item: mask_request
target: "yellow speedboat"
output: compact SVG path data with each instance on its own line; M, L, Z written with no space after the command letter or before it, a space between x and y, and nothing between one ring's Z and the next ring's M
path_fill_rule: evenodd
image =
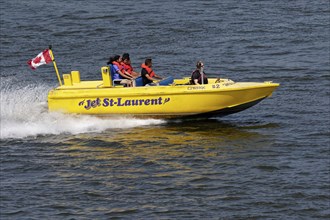
M114 86L108 67L102 67L102 80L94 81L80 81L80 73L72 70L71 74L63 74L64 84L51 90L48 95L48 105L50 111L58 111L66 113L88 114L95 115L110 115L115 116L130 115L139 117L168 118L176 117L197 116L207 117L212 116L222 116L238 112L248 108L256 104L265 98L271 96L272 93L280 84L269 82L234 82L228 79L222 79L210 78L208 84L200 85L188 85L189 78L175 79L170 77L160 82L160 86L140 86L132 87Z

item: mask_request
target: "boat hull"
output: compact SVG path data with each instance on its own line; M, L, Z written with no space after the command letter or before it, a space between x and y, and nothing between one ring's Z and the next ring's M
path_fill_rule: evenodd
M86 83L74 86L64 86L51 90L48 95L48 105L50 111L58 111L66 113L87 114L91 115L112 116L131 115L137 117L166 118L199 116L203 117L222 116L238 112L248 108L256 104L265 98L270 96L279 84L269 82L259 83L237 83L227 80L220 83L210 80L211 83L206 85L180 85L176 84L165 86L139 87L126 88L124 87L113 87L105 88L101 86L93 86L95 82Z

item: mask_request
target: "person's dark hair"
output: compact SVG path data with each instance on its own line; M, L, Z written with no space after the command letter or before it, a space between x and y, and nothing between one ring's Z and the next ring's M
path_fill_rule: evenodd
M113 61L117 61L120 57L120 55L115 55L110 57L108 62L107 63L108 65L112 63Z
M124 60L128 59L126 60L130 60L130 58L129 53L125 53L122 55L122 59Z
M150 58L146 58L145 61L145 65L151 64L152 63L152 59Z

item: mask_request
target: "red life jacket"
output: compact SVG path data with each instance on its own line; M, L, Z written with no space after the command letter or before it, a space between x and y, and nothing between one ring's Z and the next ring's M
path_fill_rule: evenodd
M154 71L149 67L147 66L143 63L141 65L142 68L146 69L146 71L147 71L149 76L152 77L156 76L155 75Z
M132 68L131 64L127 64L123 62L122 61L122 65L125 70L130 74L132 74L133 70L133 66Z
M122 65L119 63L115 61L113 61L112 64L116 65L119 69L122 73L124 69L123 65Z

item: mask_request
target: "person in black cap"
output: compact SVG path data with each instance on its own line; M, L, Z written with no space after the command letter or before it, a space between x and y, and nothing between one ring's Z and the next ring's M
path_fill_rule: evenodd
M190 84L194 85L207 84L208 84L208 80L206 75L204 71L204 63L202 61L198 61L196 64L196 68L193 72L191 76Z

